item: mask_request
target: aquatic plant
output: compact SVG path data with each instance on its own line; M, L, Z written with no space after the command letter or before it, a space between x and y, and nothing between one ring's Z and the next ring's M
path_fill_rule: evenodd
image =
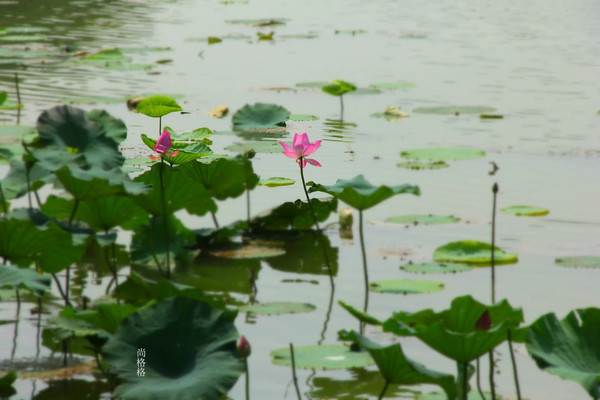
M153 148L158 155L158 156L151 155L148 157L154 160L157 160L162 157L175 157L179 152L179 150L169 153L172 147L172 143L169 131L163 129L163 131Z

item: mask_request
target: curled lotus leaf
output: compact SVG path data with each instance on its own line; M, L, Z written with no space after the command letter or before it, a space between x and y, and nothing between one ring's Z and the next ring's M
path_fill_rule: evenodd
M331 95L337 96L341 96L347 93L356 91L357 90L356 86L351 83L345 81L339 80L334 80L322 86L322 91Z

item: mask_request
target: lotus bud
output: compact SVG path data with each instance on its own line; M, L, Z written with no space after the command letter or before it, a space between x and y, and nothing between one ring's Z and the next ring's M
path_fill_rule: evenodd
M251 353L251 348L249 343L247 339L243 335L238 339L237 346L237 350L240 356L244 358L247 358Z
M490 329L491 327L491 320L488 309L487 311L486 309L483 314L481 316L476 322L476 324L475 329L479 331L486 331Z

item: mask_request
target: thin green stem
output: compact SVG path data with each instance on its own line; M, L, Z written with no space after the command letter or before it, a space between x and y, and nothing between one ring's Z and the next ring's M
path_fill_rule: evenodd
M3 214L6 215L8 211L4 194L2 187L2 185L0 182L0 201L2 204Z
M159 119L159 129L158 136L159 138L162 133L162 116L160 116Z
M343 95L341 95L340 98L340 110L341 108L340 115L340 121L341 123L343 121L344 107L343 99Z
M246 189L246 196L247 214L247 220L248 230L250 227L250 191L247 187Z
M463 362L463 376L462 385L463 391L462 396L463 394L463 400L468 400L468 383L467 385L468 377L468 364L467 362Z
M150 249L154 260L161 275L162 276L164 277L164 274L162 270L161 264L158 259L157 257L155 248L154 243L154 233L156 230L156 215L152 214L152 232L149 237L150 241Z
M295 389L297 394L298 400L301 400L301 396L298 385L295 368L295 360L293 344L291 343L289 344L291 357L292 367L293 381Z
M69 298L70 288L70 264L66 269L66 280L65 291L66 301L68 302ZM74 218L78 209L79 201L78 199L75 199L75 201L71 214L69 218L68 225L71 226Z
M68 225L71 226L77 211L79 203L79 199L75 199L75 202L72 210L68 221Z
M489 353L489 380L491 396L492 400L496 399L495 389L494 372L494 362L493 351L492 349Z
M161 156L161 162L159 178L160 176L160 185L161 195L162 209L164 228L165 239L166 253L166 259L167 263L166 268L166 278L170 280L170 241L168 223L168 217L166 211L165 193L164 188L163 171L165 167L164 160Z
M519 382L517 366L514 354L512 343L512 333L510 329L508 331L508 342L513 370L516 391L518 400L521 400L520 386Z
M60 283L56 274L54 273L51 274L51 275L55 282L58 288L59 292L61 296L65 302L65 306L71 306L71 304L69 300L65 294Z
M369 281L366 254L364 241L363 226L363 215L362 210L359 210L359 235L361 247L364 275L365 292L364 309L365 314L368 308L369 292ZM360 322L360 333L363 334L364 326L364 322Z
M385 384L382 391L377 399L380 400L384 397L385 393L386 392L390 382L386 379Z
M245 390L246 400L248 400L250 399L249 383L250 380L249 375L249 371L247 357L244 357L245 377Z
M491 244L492 248L491 253L491 282L492 304L495 304L495 234L496 212L496 201L498 190L498 184L495 182L492 189L493 193L492 221L492 231Z
M216 215L212 210L211 212L211 216L214 224L217 229L219 229L219 225L217 220Z
M96 347L94 347L94 352L95 358L97 362L97 365L100 370L105 377L105 378L109 379L109 377L106 371L103 367L101 362L99 358L99 353Z
M484 400L486 399L484 395L483 391L481 387L480 376L480 358L478 357L476 361L476 383L478 391L482 400Z

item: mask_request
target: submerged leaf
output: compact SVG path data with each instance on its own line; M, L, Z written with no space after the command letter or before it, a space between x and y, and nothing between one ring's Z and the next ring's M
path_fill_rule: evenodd
M421 224L427 225L442 224L456 223L461 219L453 216L440 216L429 214L425 215L407 215L401 216L391 217L386 220L388 222L403 224L412 224L416 225Z
M412 110L417 113L434 114L450 115L469 114L478 114L494 112L496 108L477 106L442 106L438 107L420 107Z

